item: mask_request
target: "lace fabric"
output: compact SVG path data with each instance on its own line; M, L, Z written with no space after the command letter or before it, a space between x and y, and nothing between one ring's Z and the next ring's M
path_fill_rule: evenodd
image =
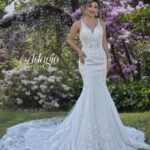
M80 63L80 59L78 62L79 71L83 80L83 88L79 97L77 101L71 110L66 117L55 117L29 121L18 124L8 128L6 133L0 140L0 150L134 150L143 149L150 150L150 145L144 142L145 140L145 136L143 132L133 127L125 126L122 122L118 112L109 92L107 87L106 80L106 67L107 63L106 56L104 50L102 46L102 37L103 31L99 21L93 32L85 25L82 19L81 20L80 38L82 45L82 50L86 53L87 57L84 64Z

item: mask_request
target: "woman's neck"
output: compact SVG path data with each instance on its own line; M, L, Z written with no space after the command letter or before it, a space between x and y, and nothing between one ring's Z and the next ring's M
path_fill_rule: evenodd
M95 20L97 18L89 16L86 15L84 18L86 18L88 20Z

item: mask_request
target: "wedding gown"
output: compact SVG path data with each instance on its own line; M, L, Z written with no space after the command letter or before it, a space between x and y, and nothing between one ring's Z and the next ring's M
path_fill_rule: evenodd
M114 103L108 90L106 83L106 67L107 61L105 53L102 47L102 38L103 30L99 19L97 24L93 31L88 27L81 18L81 28L79 36L82 44L82 49L88 57L85 59L85 63L83 64L78 60L79 71L83 80L83 86L82 91L76 103L66 117L55 117L36 120L27 121L13 126L8 128L6 134L1 138L0 143L0 150L136 150L142 148L148 150L150 150L150 145L144 142L145 136L143 132L135 128L123 125Z

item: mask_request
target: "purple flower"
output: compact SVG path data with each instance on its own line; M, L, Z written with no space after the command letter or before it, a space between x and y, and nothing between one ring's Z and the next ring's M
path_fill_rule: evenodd
M137 66L133 64L131 65L126 65L123 69L123 74L126 76L131 75L131 73L136 74L138 73L136 69L137 69Z
M79 8L75 11L76 15L80 15L82 12L80 8Z
M133 11L134 11L134 8L129 5L128 4L126 13L129 14Z
M124 22L123 27L126 28L130 27L131 24L129 23L125 23Z
M121 32L124 33L126 32L125 28L121 28Z
M136 7L136 10L140 10L141 8L138 4Z
M129 36L127 35L119 35L118 38L121 39L125 40L128 39Z
M133 0L127 0L128 3L132 3Z
M126 12L126 9L123 7L119 7L119 9L118 7L116 11L120 14L122 14Z
M138 71L136 69L133 73L134 75L138 74Z
M136 37L138 38L136 39L142 39L144 38L140 35Z
M115 42L114 41L113 37L111 37L107 40L111 43Z
M122 7L125 7L125 5L124 1L121 1L119 2Z
M118 12L116 10L112 10L111 15L113 17L117 17L118 16Z
M103 5L104 4L108 6L110 5L110 2L103 1Z
M124 75L127 76L131 74L131 72L130 68L126 67L124 67L122 72L123 72Z
M143 5L144 5L142 1L139 1L138 4L141 8Z
M81 9L80 8L78 9L74 12L71 14L72 21L75 22L82 13Z
M119 81L120 77L119 75L112 75L111 74L110 79L114 81Z
M132 71L136 69L137 67L138 66L131 64L133 65L128 65L128 68L129 66Z
M106 26L110 26L112 23L112 21L106 20Z

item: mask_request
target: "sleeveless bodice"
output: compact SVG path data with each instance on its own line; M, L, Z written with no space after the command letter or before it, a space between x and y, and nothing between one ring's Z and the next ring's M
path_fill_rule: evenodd
M84 23L83 19L81 19L81 24L79 36L82 46L82 49L85 50L87 51L85 52L91 52L89 51L93 52L97 51L101 49L103 49L102 46L102 40L103 30L100 22L98 18L97 21L98 19L98 22L93 31Z
M88 86L94 83L100 84L101 83L106 83L106 68L107 60L105 52L103 48L102 43L103 30L100 22L98 18L98 22L93 31L86 25L82 19L81 20L81 25L80 29L79 36L81 42L82 48L81 47L82 51L86 54L86 56L84 64L81 63L79 58L79 70L83 79L83 83Z
M103 29L99 19L97 19L98 22L93 31L84 23L83 18L81 18L81 25L80 29L79 36L81 43L82 47L81 49L83 50L87 57L85 63L86 64L95 64L99 63L101 65L102 63L106 64L107 62L107 58L104 50L102 45ZM80 64L82 65L81 62Z

